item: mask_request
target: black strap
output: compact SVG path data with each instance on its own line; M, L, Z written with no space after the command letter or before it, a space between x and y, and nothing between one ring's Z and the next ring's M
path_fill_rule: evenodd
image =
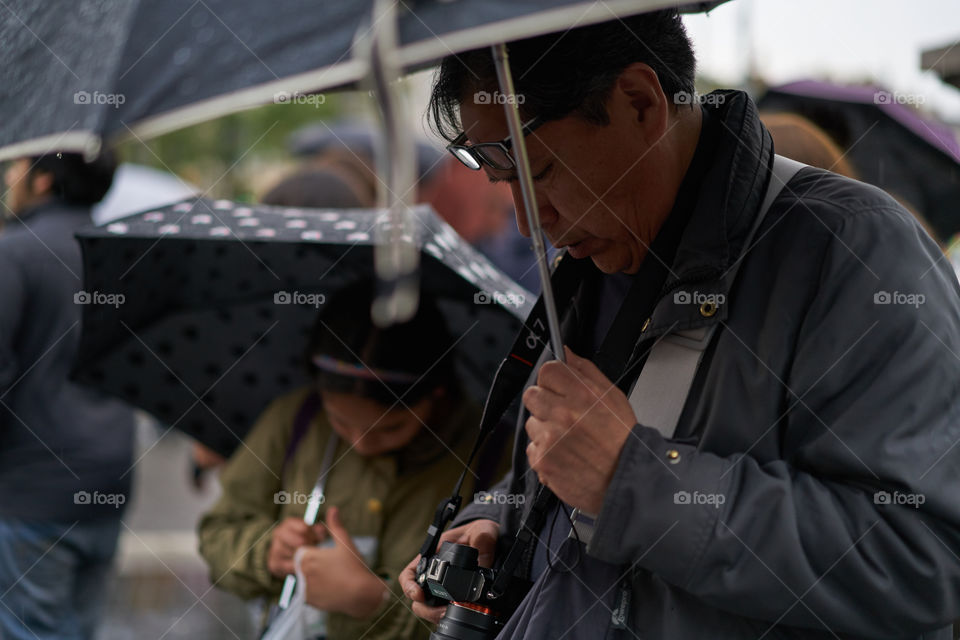
M280 472L281 479L289 462L292 459L297 447L307 432L315 416L319 411L321 407L321 400L319 394L315 391L311 391L301 404L294 419L293 427L291 437L286 450Z
M420 550L421 564L425 568L427 559L436 553L442 532L459 511L462 500L460 493L467 472L486 438L496 427L509 406L522 390L543 350L550 344L544 301L541 295L530 314L506 358L501 362L492 384L485 403L476 442L450 498L439 504ZM551 279L559 313L568 308L573 297L585 276L596 271L590 260L577 260L563 258L553 273ZM531 509L527 516L539 510Z

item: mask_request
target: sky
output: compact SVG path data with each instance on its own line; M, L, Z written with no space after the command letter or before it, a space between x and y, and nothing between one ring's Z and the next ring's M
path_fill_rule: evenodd
M724 84L739 84L747 74L751 61L764 80L773 85L811 77L844 82L878 81L891 90L920 96L923 108L956 125L960 125L960 90L942 82L935 73L920 70L920 52L925 49L944 46L960 41L960 0L732 0L709 13L686 16L685 22L696 49L700 73Z

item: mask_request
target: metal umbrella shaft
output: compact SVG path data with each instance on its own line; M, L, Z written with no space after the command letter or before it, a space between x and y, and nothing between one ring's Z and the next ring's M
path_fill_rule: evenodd
M551 283L546 251L536 199L522 125L516 100L507 100L504 105L504 109L512 143L525 212L536 258L553 354L558 361L565 362L559 320ZM510 96L514 95L514 86L506 44L500 43L491 47L496 69L501 93Z

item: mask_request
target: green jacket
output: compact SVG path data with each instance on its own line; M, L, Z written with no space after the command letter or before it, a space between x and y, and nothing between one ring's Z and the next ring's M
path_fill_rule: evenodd
M479 420L479 409L467 400L454 408L445 424L423 429L403 451L372 458L361 457L342 441L338 444L325 489L325 502L320 508L318 522L322 521L329 506L339 506L342 522L352 536L373 536L380 542L372 570L386 581L392 593L370 618L360 619L331 612L327 630L331 640L362 639L366 640L427 638L431 629L413 615L395 577L417 553L439 502L448 496L471 449ZM220 473L222 496L199 524L200 553L209 565L212 583L243 598L266 597L271 603L278 598L283 581L267 571L267 556L275 524L290 516L303 517L306 504L278 504L274 495L281 491L309 495L320 473L321 460L332 429L323 411L318 411L281 475L284 459L292 435L294 418L310 390L305 387L279 398L269 406ZM472 473L468 475L463 494L468 503L474 492Z

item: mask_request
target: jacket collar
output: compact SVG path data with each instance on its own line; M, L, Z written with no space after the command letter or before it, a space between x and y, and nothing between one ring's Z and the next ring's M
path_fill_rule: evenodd
M697 201L681 240L661 297L644 332L644 337L654 337L666 332L698 328L725 320L727 316L727 300L737 263L764 196L772 165L773 147L771 137L760 121L756 107L747 95L740 91L718 91L710 94L705 107L720 130L713 160L702 181ZM695 302L697 297L721 301L712 311ZM687 292L692 302L677 304L674 295Z

